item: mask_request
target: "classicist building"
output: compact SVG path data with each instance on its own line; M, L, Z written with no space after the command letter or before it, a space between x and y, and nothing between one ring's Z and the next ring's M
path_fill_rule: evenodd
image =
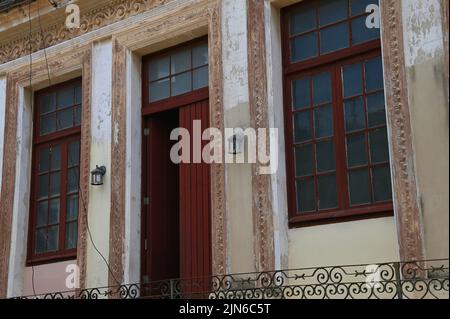
M135 283L135 295L128 290L125 297L204 293L237 297L237 290L249 297L441 297L448 293L449 215L449 133L448 0L197 0L1 1L0 13L0 298L39 295L64 291L89 294L89 288L122 286L122 292ZM176 151L180 136L186 143ZM106 288L116 298L115 288Z

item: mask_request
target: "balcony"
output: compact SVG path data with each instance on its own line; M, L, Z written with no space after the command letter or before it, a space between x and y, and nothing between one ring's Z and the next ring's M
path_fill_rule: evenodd
M294 299L449 299L449 260L445 259L414 262L398 262L367 265L328 266L324 267L239 274L192 279L177 279L155 282L144 283L52 293L41 295L22 297L16 299L104 299L108 298L121 299Z
M0 0L0 13L6 12L16 7L25 4L27 4L31 1L27 0Z

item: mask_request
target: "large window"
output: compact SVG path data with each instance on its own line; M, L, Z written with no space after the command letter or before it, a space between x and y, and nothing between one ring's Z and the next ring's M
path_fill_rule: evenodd
M366 9L369 4L377 4L377 0L324 0L320 1L306 1L283 10L283 15L285 110L290 226L365 216L392 214L392 198L382 65L380 47L379 30L366 27L367 16Z
M73 258L76 256L78 225L79 197L80 133L82 98L81 100L81 80L75 80L37 92L35 96L35 104L32 177L31 203L28 260L29 264L42 263Z

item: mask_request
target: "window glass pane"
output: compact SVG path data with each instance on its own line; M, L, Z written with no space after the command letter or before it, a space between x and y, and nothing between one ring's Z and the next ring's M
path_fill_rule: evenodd
M316 16L316 10L313 6L309 8L303 8L297 11L290 14L290 34L292 35L309 31L317 27Z
M81 104L82 102L82 86L80 85L75 87L75 104Z
M68 177L67 175L68 181L67 192L77 192L78 190L79 171L78 167L73 167L75 168L70 168L68 171Z
M55 102L56 102L55 94L53 92L52 94L46 95L42 97L41 101L40 110L40 114L42 114L54 111L56 106Z
M310 78L302 78L304 79L293 80L292 83L293 109L300 109L311 106L311 93L310 88L311 90L310 83L311 83Z
M61 150L60 146L53 146L51 150L51 169L52 171L59 170L61 167Z
M38 203L37 212L36 226L39 227L44 226L48 224L48 201L43 201Z
M366 125L365 120L365 115L362 97L359 98L348 100L344 103L345 105L345 117L346 131L349 132L358 130L365 129Z
M372 127L386 124L385 101L384 92L380 92L367 96L368 119L369 127Z
M68 223L66 227L66 234L65 243L66 249L72 249L77 247L77 223Z
M59 197L50 201L50 205L49 224L55 224L59 223L60 203Z
M57 91L57 108L63 108L74 105L74 87L65 88L65 89Z
M333 117L332 106L327 106L323 107L320 107L315 109L315 134L316 138L326 137L334 135L333 134Z
M79 150L80 152L80 143L79 141L75 141L75 142L70 143L68 147L68 165L71 166L78 165L80 157Z
M47 251L54 251L58 250L59 228L59 226L51 226L53 227L49 227L47 233L48 238L47 247Z
M194 68L208 64L208 43L207 45L206 43L199 46L194 47L192 52L193 56L193 66Z
M295 63L296 62L303 61L318 55L317 31L312 33L308 34L295 38L291 40L291 62Z
M60 195L60 172L55 172L57 173L52 173L50 179L50 196Z
M60 130L68 128L73 126L73 109L71 108L61 111L57 112L57 126L58 130Z
M171 57L171 74L175 74L183 72L187 70L191 69L191 50L186 50L175 53Z
M353 167L362 165L366 165L368 161L367 159L366 146L365 142L366 142L365 134L358 134L347 137L347 147L348 167Z
M383 79L383 71L381 57L377 57L377 58L370 60L365 63L365 71L366 87L366 91L369 92L375 90L379 90L384 88Z
M329 53L341 49L349 47L349 31L347 23L342 23L337 25L320 30L321 48L321 54Z
M360 170L349 172L349 181L350 201L351 205L357 205L366 204L370 203L369 184L369 177L368 172L365 168L364 170Z
M333 173L333 175L321 176L318 177L318 187L319 199L318 201L320 210L331 209L337 207L337 194L336 181L336 177Z
M170 97L170 79L164 79L150 84L149 93L150 99L149 97L149 102L153 102L161 100Z
M46 232L46 228L42 228L44 229L38 229L36 232L36 242L35 253L42 253L46 251L46 236L47 238Z
M171 57L167 56L166 57L158 58L151 61L149 68L149 81L153 81L170 76L170 58Z
M44 116L41 117L40 126L40 134L43 135L56 131L56 115L54 113Z
M49 178L48 174L44 174L44 175L39 176L38 180L38 198L45 198L48 196Z
M319 13L319 20L321 26L328 24L346 19L348 16L348 0L328 0L320 2Z
M66 221L72 221L77 219L78 215L78 204L79 200L78 199L78 195L74 195L72 196L68 196L67 199L67 204Z
M295 113L294 116L294 128L295 142L301 142L309 140L312 138L311 117L311 112L309 111L303 111L305 112Z
M197 69L193 71L193 88L194 90L206 87L208 86L209 79L208 78L208 66L206 66L199 69Z
M324 141L326 142L321 142L316 144L317 169L318 174L319 173L329 171L334 171L335 169L335 164L334 145L333 141Z
M373 191L374 201L377 202L388 201L392 199L391 177L390 172L390 168L387 164L382 166L372 168L373 187Z
M77 125L77 126L81 124L81 108L82 107L78 106L76 108L75 106L74 113L75 125Z
M356 19L352 21L352 43L353 45L358 44L372 40L380 38L380 29L378 28L368 28L366 24L367 17L366 16L362 16L362 17Z
M188 72L183 74L175 76L171 78L172 92L172 96L175 96L183 94L188 92L192 90L191 76L191 72Z
M303 213L304 212L310 212L316 210L316 200L314 183L314 179L308 179L310 180L297 181L297 203L298 211Z
M366 9L369 4L377 4L378 6L378 0L351 0L351 16L354 16L362 14L366 12Z
M387 132L386 128L378 129L374 131L370 132L369 137L370 142L371 158L372 163L376 163L385 162L389 161L389 149L388 145Z
M38 162L39 168L39 172L46 172L49 170L50 156L50 149L48 148L44 148L39 151L39 164Z
M354 64L352 65L344 66L343 73L344 97L348 97L362 94L363 90L362 69L361 64Z
M313 173L313 144L309 144L296 148L295 152L296 168L296 176L300 176L298 177L312 175Z
M314 105L318 105L326 103L331 102L332 97L331 78L330 74L328 73L324 73L317 75L313 78L314 98Z

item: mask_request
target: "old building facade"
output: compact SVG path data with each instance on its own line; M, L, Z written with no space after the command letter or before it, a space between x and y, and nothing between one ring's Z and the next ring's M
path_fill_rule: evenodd
M66 282L74 270L81 289L181 278L193 278L316 267L448 259L449 168L448 1L442 0L241 0L170 0L54 1L4 1L0 15L0 298L15 297L75 289ZM191 141L192 164L170 162L171 130L180 127L193 136L200 119L200 130L212 127L225 136L226 128L279 129L257 151L269 150L277 155L270 174L262 173L263 163L196 162L196 150L206 143ZM106 168L101 185L93 185L91 173L97 166ZM229 140L216 138L223 158L231 153ZM243 154L249 151L248 135L245 140Z

